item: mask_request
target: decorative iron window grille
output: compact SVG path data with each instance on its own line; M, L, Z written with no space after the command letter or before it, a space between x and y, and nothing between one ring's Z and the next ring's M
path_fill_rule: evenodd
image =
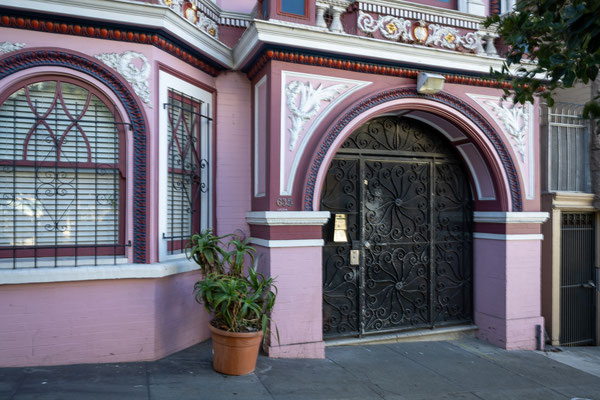
M568 191L591 192L591 185L589 153L590 138L588 122L582 119L583 106L575 104L557 103L553 108L549 108L547 112L547 181L546 185L548 191Z
M167 241L167 250L169 254L183 252L190 236L208 227L210 215L209 204L210 177L209 158L209 149L211 126L210 109L209 104L177 91L169 89L169 102L163 106L168 108L168 183L167 206L167 233L162 235Z
M77 81L64 77L25 84L8 96L0 107L0 234L0 268L46 267L115 264L125 260L125 229L124 218L125 170L126 161L123 137L126 124L119 121L115 109L103 95Z

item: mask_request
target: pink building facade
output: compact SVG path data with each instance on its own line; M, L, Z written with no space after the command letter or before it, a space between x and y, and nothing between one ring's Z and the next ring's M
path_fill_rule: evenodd
M536 349L544 322L541 312L541 226L548 214L540 212L539 115L538 104L521 106L502 100L502 87L486 75L503 64L494 45L496 34L481 27L484 17L507 6L494 1L453 1L289 0L214 2L206 0L86 1L7 0L0 7L0 126L4 150L0 151L0 226L0 367L154 360L208 339L207 314L193 299L192 288L200 273L181 251L189 234L210 227L218 233L244 232L258 250L262 272L277 278L279 294L273 318L281 335L266 346L270 357L323 358L329 341L369 340L409 332L416 334L476 328L478 337L505 349ZM443 87L429 92L419 82L426 74L443 77Z

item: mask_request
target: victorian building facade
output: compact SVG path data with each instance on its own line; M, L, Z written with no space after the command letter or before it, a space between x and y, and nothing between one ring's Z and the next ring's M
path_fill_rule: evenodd
M541 313L541 226L548 214L541 211L539 105L516 105L502 99L502 85L488 78L489 69L501 67L493 31L482 28L483 17L511 7L496 1L306 0L221 1L195 0L5 0L0 7L0 230L0 365L13 366L153 360L208 339L207 314L193 301L192 288L200 273L182 252L190 234L210 227L218 233L244 232L258 250L261 271L278 279L279 296L273 316L281 337L266 346L270 357L325 357L325 344L475 330L481 339L507 349L535 349L543 338L544 320Z

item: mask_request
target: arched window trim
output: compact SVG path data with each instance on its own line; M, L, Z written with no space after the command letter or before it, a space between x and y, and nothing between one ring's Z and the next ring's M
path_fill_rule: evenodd
M84 110L77 116L70 115L65 103L62 91L57 87L51 107L42 115L34 113L34 118L44 120L58 104L71 120L71 126L64 131L59 143L63 142L68 133L81 128L77 126L84 116L94 95L111 112L114 122L118 145L118 162L114 165L118 178L118 238L116 244L100 250L94 246L38 246L9 250L0 246L0 263L5 264L0 267L6 268L6 259L12 259L12 268L27 267L96 265L119 264L128 262L132 255L130 250L131 240L130 218L127 212L132 205L128 194L131 190L131 183L132 169L128 160L131 146L131 139L127 133L132 129L129 121L123 118L124 110L105 87L100 87L95 80L64 73L58 67L56 71L39 71L35 69L22 71L6 79L7 83L0 94L0 108L17 91L28 88L32 84L42 82L55 82L71 84L85 89L88 93ZM23 159L8 161L15 166L43 166L47 163L57 168L71 167L85 169L97 168L91 158L91 148L86 137L86 147L88 151L88 162L64 161L60 159L61 150L57 152L57 162L42 162L31 159L25 143ZM0 160L0 165L6 165L8 160ZM31 133L25 140L31 141ZM27 263L23 258L32 258ZM28 101L33 109L28 93ZM110 255L110 261L104 256Z

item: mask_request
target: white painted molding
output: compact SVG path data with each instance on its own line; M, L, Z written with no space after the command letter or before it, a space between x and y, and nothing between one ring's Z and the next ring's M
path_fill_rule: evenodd
M542 223L549 219L549 212L485 212L475 211L473 214L473 218L474 222L487 223L512 224L535 223L541 224Z
M1 42L0 42L0 54L5 54L11 52L16 51L26 46L26 44L24 43Z
M158 232L160 236L158 243L158 250L159 262L168 261L167 240L162 237L168 233L168 126L169 122L168 109L162 106L169 102L169 90L173 89L203 102L204 113L207 109L214 110L212 93L205 90L164 71L159 71L158 76L159 80L158 97L159 104L158 111L158 214ZM207 216L201 219L200 230L211 228L214 210L213 197L208 195L214 188L214 183L206 171L203 177L209 184L207 191L200 194L201 198L201 208L199 212L201 216ZM209 122L208 128L201 137L201 147L202 151L201 158L208 160L210 166L213 162L212 143L212 136L213 122Z
M98 280L127 279L137 279L160 278L176 274L197 270L198 266L195 262L187 260L183 254L181 257L161 263L151 264L123 264L104 266L93 266L38 268L6 269L0 269L0 285L7 284L20 284L81 281Z
M108 66L116 70L127 82L131 84L135 92L145 104L152 108L150 97L150 93L148 81L151 71L151 66L147 58L144 54L134 51L126 51L122 53L103 53L93 56ZM132 61L136 59L140 59L143 65L139 69Z
M259 90L261 86L267 83L268 75L265 74L256 84L254 87L254 197L258 198L267 195L264 191L259 191L258 185L259 179L259 173L262 173L265 180L265 187L266 185L266 175L267 171L259 171L259 139L260 135L259 128L260 109L259 96ZM262 106L266 107L267 103ZM265 148L265 156L267 154ZM267 135L266 131L264 134Z
M520 241L543 240L543 234L499 234L487 233L473 232L473 238L478 239L498 240L503 241Z
M486 16L486 8L484 4L481 0L467 0L467 9L466 11L470 14L472 14L484 17Z
M248 224L253 225L283 226L288 225L324 225L330 218L330 211L253 211L246 213L246 220Z
M79 18L89 18L100 21L107 21L125 24L129 24L133 21L139 26L165 30L174 36L182 39L192 47L202 49L208 56L229 67L233 66L231 48L220 42L215 38L199 29L191 23L185 21L179 14L165 6L139 2L127 1L101 0L3 0L1 5L16 9L37 11L42 10L52 10L52 14L67 16L75 16Z
M250 243L264 247L273 248L279 248L302 247L320 247L324 246L324 240L320 239L309 239L287 240L269 240L257 238L250 238Z
M341 54L360 54L371 59L410 63L416 66L441 65L449 69L488 73L491 67L496 70L500 70L502 66L502 60L498 57L459 52L453 50L420 46L416 46L412 44L330 32L324 32L322 28L273 20L267 21L255 20L242 36L233 50L234 68L240 68L248 61L259 42L286 45L318 51L323 51Z
M466 11L448 9L420 3L415 3L410 1L396 0L360 0L359 5L359 9L369 12L375 12L372 10L381 9L393 10L398 9L403 11L409 15L411 14L416 15L415 19L423 19L430 22L440 22L439 20L444 18L452 20L452 23L440 21L445 24L450 24L470 29L476 29L476 25L483 23L486 17L470 14ZM422 14L426 14L424 19ZM469 23L472 25L465 25Z

